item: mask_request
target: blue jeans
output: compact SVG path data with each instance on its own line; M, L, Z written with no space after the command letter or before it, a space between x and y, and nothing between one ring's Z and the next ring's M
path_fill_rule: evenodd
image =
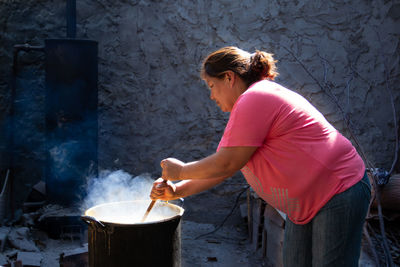
M371 195L371 187L366 172L363 179L350 188L343 192L334 196L317 214L310 222L304 225L297 225L287 219L286 221L283 254L283 262L285 267L312 266L318 267L322 266L343 267L358 266L358 262L360 254L362 231L366 215L368 211L369 203Z

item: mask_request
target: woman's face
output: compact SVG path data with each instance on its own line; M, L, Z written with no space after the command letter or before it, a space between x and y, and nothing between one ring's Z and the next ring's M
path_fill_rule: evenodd
M232 109L237 97L235 97L234 93L230 84L228 76L225 75L222 79L207 76L204 79L208 86L210 90L210 99L216 102L216 103L220 108L223 112L230 112Z

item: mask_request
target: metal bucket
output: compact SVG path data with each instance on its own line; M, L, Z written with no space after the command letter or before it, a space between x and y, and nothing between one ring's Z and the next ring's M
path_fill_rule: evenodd
M155 266L172 267L177 267L181 266L181 230L180 223L184 210L179 206L162 202L157 202L146 221L140 224L140 219L144 214L150 201L128 201L126 202L118 202L99 205L89 209L81 217L88 225L89 266L93 267L132 266L151 267Z

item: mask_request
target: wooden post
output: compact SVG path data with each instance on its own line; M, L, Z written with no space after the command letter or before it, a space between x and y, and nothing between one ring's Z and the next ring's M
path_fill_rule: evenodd
M251 190L250 186L247 190L247 215L248 233L249 241L251 244L252 240L252 219L253 221L252 214L252 201Z
M264 220L263 215L265 206L265 202L261 199L257 197L258 198L255 198L253 202L252 217L252 247L255 252L261 246L262 234L263 224Z

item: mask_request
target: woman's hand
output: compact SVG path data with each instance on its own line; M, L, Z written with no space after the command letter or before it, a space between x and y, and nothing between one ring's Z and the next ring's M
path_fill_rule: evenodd
M157 199L166 201L175 199L179 198L176 195L176 187L172 182L159 178L153 184L153 186L150 194L150 198L153 200L157 200Z
M163 160L162 160L160 164L162 169L162 178L173 181L180 180L180 176L184 165L185 165L185 163L177 159L173 158L168 158Z

